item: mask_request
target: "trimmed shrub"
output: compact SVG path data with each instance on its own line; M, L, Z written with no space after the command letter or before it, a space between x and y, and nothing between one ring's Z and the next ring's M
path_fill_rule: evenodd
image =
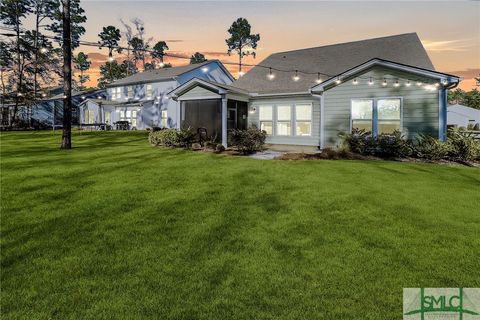
M375 151L375 155L386 158L400 158L409 156L412 152L411 142L403 138L403 137L400 131L395 130L392 134L380 134L377 139L377 147Z
M164 129L166 130L155 131L151 131L149 134L149 140L151 144L157 146L174 147L178 147L179 145L177 131L176 129Z
M258 151L263 151L266 137L266 132L253 127L251 127L245 130L234 129L229 132L230 143L234 146L241 152L246 155L247 154L251 154Z
M363 130L356 129L352 129L352 132L349 134L341 134L341 138L343 139L344 146L351 152L363 155L375 155L377 147L377 143L370 132Z
M176 130L177 136L177 144L179 144L175 147L187 148L190 148L193 142L195 142L196 132L190 128L188 128L184 129Z
M448 155L452 160L461 161L469 161L474 160L480 158L480 140L475 140L472 134L467 132L463 132L459 130L452 129L448 131Z
M447 156L448 152L448 144L440 141L439 139L431 136L430 135L420 134L416 139L415 143L413 145L413 155L419 158L435 161L433 160L439 160L443 159Z

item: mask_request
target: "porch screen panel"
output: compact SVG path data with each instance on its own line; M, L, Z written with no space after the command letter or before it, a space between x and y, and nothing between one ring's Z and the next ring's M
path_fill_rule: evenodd
M268 135L272 135L273 133L273 106L260 106L259 109L260 131L261 130L265 131Z
M369 99L363 99L361 100L352 100L351 111L351 127L353 131L353 129L364 130L367 132L372 132L373 110L373 100Z

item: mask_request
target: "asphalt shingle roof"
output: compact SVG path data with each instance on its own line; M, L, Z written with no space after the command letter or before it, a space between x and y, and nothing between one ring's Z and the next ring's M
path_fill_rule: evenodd
M321 72L324 80L375 58L383 59L431 70L435 70L416 32L398 35L324 46L277 53L272 54L262 61L259 65L285 70L296 70L316 73ZM270 93L282 93L305 92L314 85L317 78L317 74L307 75L299 72L300 80L292 81L293 72L285 72L273 71L275 77L272 81L267 78L270 69L259 67L254 67L242 77L233 83L233 86L255 93L263 94Z
M191 64L183 66L174 67L151 70L146 71L137 73L122 79L121 78L108 86L111 87L132 84L144 83L174 79L175 77L185 73L203 66L215 60L210 60L205 62L195 64Z

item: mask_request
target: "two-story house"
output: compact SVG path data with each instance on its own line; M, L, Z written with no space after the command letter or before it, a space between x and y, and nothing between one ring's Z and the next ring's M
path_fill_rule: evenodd
M116 81L107 86L106 98L87 99L81 104L80 119L81 124L109 124L115 128L114 124L119 121L128 121L130 129L145 129L151 127L157 127L180 128L180 111L179 102L175 101L168 96L169 92L192 79L197 78L224 84L231 84L235 79L217 59L201 63L177 67L166 68L144 71Z

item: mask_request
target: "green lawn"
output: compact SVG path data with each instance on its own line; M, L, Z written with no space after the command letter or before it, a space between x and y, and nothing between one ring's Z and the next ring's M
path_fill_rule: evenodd
M375 161L264 161L247 158L155 148L149 145L144 132L75 133L73 141L75 148L69 151L58 150L61 135L49 133L1 133L1 310L3 319L380 319L400 319L402 315L402 287L480 287L480 170L470 167Z

